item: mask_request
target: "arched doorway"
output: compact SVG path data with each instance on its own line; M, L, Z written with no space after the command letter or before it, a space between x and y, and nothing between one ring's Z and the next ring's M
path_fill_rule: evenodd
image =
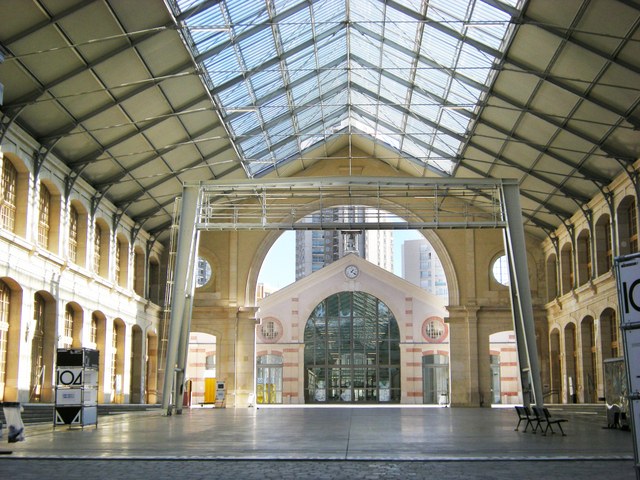
M318 304L307 321L304 332L305 398L306 403L322 402L333 403L391 402L400 402L400 335L397 321L388 306L377 298L364 292L341 292L330 296Z
M449 405L449 356L438 354L429 354L422 357L423 395L423 404Z
M565 403L577 403L577 393L579 390L579 380L577 376L577 335L576 328L574 323L570 323L565 326L564 333L565 353L564 357L565 361L565 374L564 378L565 386L564 390L566 396Z
M583 403L596 403L598 396L597 358L596 341L596 331L593 317L587 316L582 320L580 329L582 361L582 373L583 377L582 382L584 386L583 395Z
M34 294L33 324L34 328L31 344L31 377L29 395L29 402L52 402L52 383L55 352L56 312L56 303L53 297L47 291L41 291Z
M147 347L146 366L145 389L145 398L147 404L155 404L157 401L157 365L158 359L157 355L158 351L158 338L156 332L150 331L147 335Z
M143 403L143 372L144 338L142 330L137 324L132 327L132 344L130 370L131 388L130 403Z
M561 364L560 335L560 331L555 327L550 334L550 349L551 371L551 403L561 403L561 399L563 398L563 388Z

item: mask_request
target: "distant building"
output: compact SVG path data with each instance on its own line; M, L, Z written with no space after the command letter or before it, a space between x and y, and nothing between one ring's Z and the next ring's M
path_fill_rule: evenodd
M446 279L442 265L434 249L426 239L419 239L415 240L406 240L402 246L402 278L422 288L448 302L448 289Z
M296 235L296 281L338 260L348 254L358 253L357 255L393 273L393 231L368 230L355 235L351 239L340 230L297 230ZM345 231L350 231L348 224L354 222L365 222L374 210L361 207L352 207L344 206L324 210L303 219L302 222L311 223L333 222L345 223ZM350 240L355 243L351 246L347 245Z
M273 287L268 284L260 283L257 284L256 293L256 300L259 300L264 298L270 295L279 289Z

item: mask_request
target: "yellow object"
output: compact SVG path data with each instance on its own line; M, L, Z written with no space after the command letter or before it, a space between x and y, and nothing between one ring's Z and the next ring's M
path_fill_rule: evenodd
M204 401L205 404L210 403L212 404L215 403L216 397L216 378L205 378L204 380L205 384Z

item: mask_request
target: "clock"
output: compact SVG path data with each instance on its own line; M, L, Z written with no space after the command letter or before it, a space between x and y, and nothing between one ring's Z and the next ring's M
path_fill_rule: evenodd
M359 270L357 266L355 265L348 265L345 269L345 274L347 278L352 279L356 278L359 274Z

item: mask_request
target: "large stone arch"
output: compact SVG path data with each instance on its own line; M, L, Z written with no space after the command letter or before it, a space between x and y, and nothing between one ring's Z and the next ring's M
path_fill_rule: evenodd
M449 305L454 306L460 305L460 291L458 279L452 259L444 243L434 230L417 230L433 247L442 265L447 280L447 284L449 295ZM245 301L248 307L255 305L256 291L259 272L269 251L282 234L284 232L278 231L269 231L260 243L258 247L255 251L250 265L245 288ZM401 217L410 220L418 220L418 216L412 215L409 216L405 215ZM373 208L378 208L373 205L362 205Z

